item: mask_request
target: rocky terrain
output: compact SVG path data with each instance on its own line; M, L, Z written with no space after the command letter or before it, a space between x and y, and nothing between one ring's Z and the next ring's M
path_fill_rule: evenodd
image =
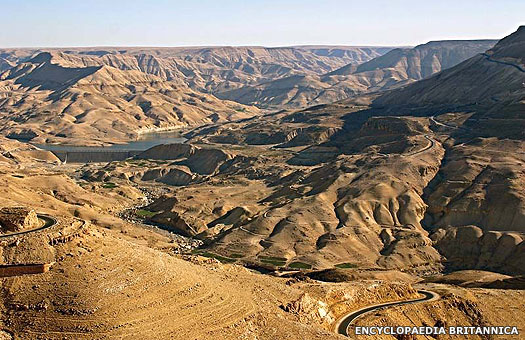
M280 48L244 47L188 48L159 48L143 49L139 48L77 49L0 49L0 119L3 123L2 135L39 143L63 143L84 145L87 138L91 144L106 144L136 139L143 132L182 128L247 118L259 113L255 107L218 99L212 95L227 90L296 74L318 74L327 72L349 63L358 63L372 59L390 50L386 48L310 46Z
M3 123L0 132L5 136L40 143L62 143L82 145L88 135L90 144L109 144L138 138L143 132L192 127L241 119L255 116L260 112L254 105L264 108L297 108L315 104L334 102L360 93L398 86L417 80L454 65L475 54L487 50L494 41L451 41L430 43L411 49L394 49L383 47L304 46L276 48L250 47L172 48L140 48L8 49L0 50L0 119Z
M66 336L81 339L132 337L139 339L158 337L213 339L220 338L274 338L277 331L281 339L294 339L298 336L315 339L337 339L331 328L334 321L345 312L373 301L386 301L413 297L415 292L406 278L398 282L351 282L335 284L314 282L306 278L279 278L253 272L239 265L223 264L214 259L197 255L177 255L179 241L120 219L115 213L134 204L143 195L132 186L111 187L84 181L76 176L85 165L59 165L55 162L19 156L0 162L1 206L31 206L37 211L52 215L60 222L51 229L0 240L2 264L47 263L51 268L43 273L1 278L2 295L0 305L2 310L1 333L4 338L42 338L58 339ZM19 144L13 154L32 147ZM390 273L392 278L402 274ZM79 219L89 224L79 224Z
M236 122L196 129L186 135L196 147L165 146L150 150L144 158L168 160L168 164L142 165L146 170L117 163L103 170L106 181L116 181L124 176L137 183L155 181L181 187L161 197L145 209L150 212L152 221L168 225L179 232L205 240L206 248L222 256L241 257L244 261L277 266L306 266L316 268L326 268L350 261L353 266L407 270L415 272L437 272L443 269L484 269L514 275L522 275L521 262L524 202L522 189L523 161L522 120L513 105L518 92L503 112L490 108L483 101L465 112L463 108L438 113L431 107L410 107L410 101L395 115L396 104L384 104L397 93L401 95L442 78L446 71L424 81L358 102L354 100L297 111L282 111ZM520 45L521 28L514 35L499 42L488 54L507 49L506 44ZM460 84L470 73L457 71L483 57L476 56L450 70ZM506 64L490 63L498 66L501 78L512 72L513 79L521 79L520 70ZM501 125L511 123L514 129L503 129ZM473 248L457 247L470 242ZM511 88L516 81L510 80L505 84ZM196 209L197 202L207 202ZM415 116L410 109L422 112Z
M28 206L56 217L61 222L51 230L30 234L20 238L2 239L2 263L53 263L49 271L39 274L1 278L2 294L0 306L2 310L1 333L6 339L60 338L73 336L79 339L134 337L138 339L163 338L235 339L239 338L280 339L340 339L333 332L334 323L348 312L371 304L412 298L416 296L415 287L437 290L444 296L442 300L384 312L389 321L364 318L360 324L404 324L405 319L425 324L456 320L463 325L498 324L501 310L519 310L522 291L497 290L481 288L460 290L449 284L413 284L420 279L416 276L394 270L368 270L364 268L341 267L328 273L316 271L287 278L264 275L237 264L227 264L226 257L219 257L222 263L210 257L210 253L178 255L179 241L159 232L120 219L114 213L132 205L144 195L131 185L106 186L96 181L85 181L77 176L85 170L86 165L59 165L52 161L37 161L33 158L18 156L0 163L1 206ZM506 313L505 323L512 325L520 325L520 313ZM90 223L79 232L76 222L79 218ZM510 278L493 274L485 282ZM239 213L232 213L234 220Z
M29 229L37 227L40 223L36 214L34 210L27 209L22 207L12 207L8 208L6 207L1 209L0 210L0 229L2 233L11 232L15 232L20 231L25 229Z
M85 66L95 64L102 64L124 70L134 70L157 76L165 80L179 83L185 83L196 91L216 93L247 85L270 81L293 74L321 74L332 71L347 64L358 64L382 55L393 48L387 47L318 46L294 46L281 48L251 47L208 47L148 48L127 47L117 48L82 48L60 49L0 49L1 62L0 71L6 70L22 62L26 62L39 53L46 52L58 53L82 57Z
M72 144L84 143L88 135L90 143L119 142L135 139L142 132L176 128L248 117L256 113L256 109L231 102L221 101L210 95L197 93L183 85L164 80L156 76L133 70L121 70L114 67L102 65L82 66L84 59L64 54L53 54L44 52L26 62L22 63L0 75L2 92L0 104L2 127L3 134L11 138L23 139L43 143L53 143L66 142Z
M310 46L287 48L173 48L159 49L125 48L38 50L4 50L1 55L0 98L0 141L0 210L0 224L19 232L0 235L0 312L0 339L101 339L105 338L162 339L342 339L334 330L352 312L372 305L418 299L422 291L430 292L433 299L372 311L350 325L465 326L511 325L523 332L525 221L524 70L525 32L522 28L494 45L492 41L432 42L412 49L360 48ZM355 88L340 80L346 97L326 97L338 102L302 108L316 101L309 95L294 93L297 102L268 97L268 105L277 105L279 111L265 111L220 97L227 86L236 91L271 83L282 85L276 93L288 97L286 88L307 86L320 77L357 77L357 73L378 80ZM185 143L161 143L106 162L71 160L23 141L87 145L127 142L146 131L184 127ZM34 229L37 217L49 216L52 221Z
M456 65L477 54L483 53L497 42L493 40L468 40L466 41L434 41L411 48L400 48L394 49L383 55L360 64L351 63L333 71L320 75L302 74L222 92L216 94L220 98L233 100L241 103L263 107L284 108L297 108L309 105L330 103L367 92L379 91L402 86L428 77L441 71Z

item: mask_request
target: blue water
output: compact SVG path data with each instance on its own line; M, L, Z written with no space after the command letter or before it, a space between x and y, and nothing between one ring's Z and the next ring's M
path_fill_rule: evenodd
M99 151L143 151L160 144L168 144L183 143L187 140L182 137L180 131L160 132L143 134L140 139L123 144L116 144L109 146L75 146L69 145L47 144L33 144L42 149L50 151L66 151L71 152L75 151L78 152L84 151L88 152Z

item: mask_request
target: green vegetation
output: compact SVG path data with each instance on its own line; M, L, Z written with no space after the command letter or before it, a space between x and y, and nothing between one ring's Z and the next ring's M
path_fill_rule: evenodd
M106 182L102 184L102 187L105 188L115 188L118 186L115 183L111 182Z
M191 254L195 255L199 255L204 257L216 259L222 263L231 263L236 262L236 259L231 256L228 257L217 254L200 249L192 249Z
M281 267L286 265L286 262L280 261L279 261L264 259L259 260L263 263L267 264L271 264L277 267Z
M136 211L136 215L140 217L147 218L149 218L154 216L159 213L157 212L153 212L148 210L142 209L140 209Z
M235 108L235 111L240 112L246 112L246 108L242 107L237 107L239 108Z
M259 256L260 259L276 261L286 262L287 260L287 258L281 257L265 256Z
M271 264L278 267L281 267L286 265L287 259L282 257L263 256L259 256L259 260L263 263L267 264Z
M312 267L312 265L307 263L300 262L296 261L298 262L293 262L288 265L289 268L298 269L311 269Z
M234 259L243 258L244 256L244 255L236 253L233 253L228 256L231 258L236 258Z
M197 253L198 255L209 258L213 258L221 262L222 263L232 263L236 261L235 259L230 258L216 254L209 252L200 252L202 253Z
M341 263L334 266L337 268L342 269L358 268L357 267L357 265L352 263Z

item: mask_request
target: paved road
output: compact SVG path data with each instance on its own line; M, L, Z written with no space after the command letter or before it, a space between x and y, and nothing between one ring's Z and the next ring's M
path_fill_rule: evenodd
M445 127L452 129L464 129L464 128L459 126L455 126L447 124L440 122L435 119L435 116L430 116L430 119L434 124Z
M342 335L349 336L348 331L349 328L355 320L362 316L366 314L377 310L400 305L411 304L438 299L439 295L435 292L424 290L417 290L423 297L417 299L411 300L392 302L374 305L366 307L356 311L350 313L343 317L336 326L337 333Z
M59 222L53 217L48 215L42 214L37 214L37 215L39 219L44 221L44 225L38 228L17 232L6 234L0 235L0 239L14 236L26 234L46 229L51 227L57 224Z
M521 67L522 66L510 62L502 61L494 59L489 55L485 53L482 53L483 56L490 62L496 63L504 65L511 66L517 69L522 72L525 72L525 69Z
M428 135L424 135L424 138L428 140L429 141L428 145L421 149L414 152L410 152L403 155L407 156L413 156L424 152L434 147L435 143L435 141Z

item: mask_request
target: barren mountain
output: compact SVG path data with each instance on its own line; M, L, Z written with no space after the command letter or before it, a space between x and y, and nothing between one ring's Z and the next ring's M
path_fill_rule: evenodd
M366 91L376 91L404 85L430 76L435 73L453 66L479 53L483 53L497 42L493 40L467 40L465 41L435 41L412 48L398 48L361 64L351 63L343 67L323 75L295 76L223 92L216 94L221 98L234 100L246 104L253 104L263 107L303 107L309 105L328 103L347 98L357 93L362 93Z
M348 75L356 73L367 72L383 69L393 69L405 75L406 79L419 80L430 76L440 71L454 66L478 53L482 53L489 49L496 44L497 40L447 40L443 41L433 41L419 45L413 48L396 48L383 55L358 65L348 65L332 72L328 75Z
M403 107L460 108L478 107L486 106L491 108L500 105L511 106L511 110L516 110L516 106L525 96L525 89L523 82L525 72L523 54L525 43L525 26L521 26L516 32L498 42L495 46L484 53L475 56L451 68L429 78L402 89L396 90L383 95L374 101L374 107L387 107L397 109Z
M388 47L307 46L270 48L260 47L190 47L168 48L141 48L137 47L107 48L38 49L8 49L0 50L1 64L4 69L21 62L27 61L31 57L43 51L59 52L72 55L90 57L83 59L87 65L96 64L103 64L126 70L137 70L158 76L166 80L185 83L195 90L215 93L252 84L273 80L295 74L321 74L332 71L348 63L358 64L370 60L387 52L392 49Z
M339 322L359 309L389 302L412 302L424 289L425 301L371 311L351 325L470 326L515 326L523 333L525 229L525 102L524 81L525 28L521 28L482 54L476 53L491 41L434 42L411 49L397 49L366 63L333 71L345 64L362 62L385 49L311 46L286 48L94 48L47 51L15 50L2 52L0 63L0 131L0 145L0 208L3 212L0 242L0 339L270 339L338 339ZM122 152L116 157L106 150L92 151L50 152L12 138L43 142L90 144L123 142L135 138L145 130L185 127L183 144L159 144L145 151ZM282 109L272 113L215 97L212 93L249 85L227 93L238 93L237 101L262 101ZM296 109L282 107L323 102L323 98L337 102ZM14 210L18 221L28 218L23 228L11 228ZM103 163L90 152L105 156Z
M195 92L183 84L176 84L153 75L134 70L122 70L109 66L97 64L92 60L60 54L42 53L27 62L18 65L0 75L0 87L2 91L0 107L3 134L15 138L30 139L37 142L61 142L85 144L87 139L91 143L124 141L136 138L137 134L144 131L188 126L248 117L258 111L232 102L221 101L210 95Z
M523 122L519 105L492 105L481 103L467 112L460 110L445 111L416 96L428 96L434 90L446 87L442 82L450 82L448 74L466 78L457 80L457 84L483 84L467 79L475 70L463 72L463 65L473 65L478 60L487 61L483 56L475 56L458 66L399 90L393 90L374 100L370 109L354 100L297 111L283 111L240 121L197 129L187 135L194 144L214 143L213 149L221 149L220 144L225 144L230 156L221 160L210 160L214 170L201 177L180 154L171 171L186 172L186 181L175 194L159 198L149 209L165 222L171 216L171 228L206 239L209 249L220 254L241 253L248 261L263 262L267 259L283 266L298 262L321 268L348 261L357 266L371 268L378 266L419 272L440 270L441 266L458 269L455 258L466 259L451 252L453 242L463 242L465 235L474 235L473 243L489 242L478 251L469 251L473 259L459 261L460 269L487 269L514 275L522 273L520 261L525 211L523 187ZM521 78L521 71L508 64L488 62L493 69L493 83L504 83L511 87ZM133 175L135 169L117 167L106 174L111 182L125 173L139 181L142 175ZM396 98L395 93L414 96L403 106L384 104L388 98ZM520 39L505 38L487 53L497 53L510 40L515 48ZM470 228L472 224L487 234L455 232L446 228ZM502 89L481 86L491 99ZM164 181L165 172L155 176L141 179ZM201 200L207 203L197 210L190 208ZM432 88L414 92L426 84L432 84ZM459 100L449 95L449 103L454 104ZM487 259L487 252L494 254L494 260ZM449 91L462 93L452 86ZM507 249L501 255L497 249Z
M347 98L357 93L365 91L367 87L357 81L353 82L346 82L343 84L336 84L330 81L328 83L325 78L315 75L295 75L273 81L252 86L248 85L234 90L216 93L219 98L231 100L241 103L247 103L258 106L262 108L301 108L316 104L329 103Z
M81 144L85 136L92 136L90 144L123 141L136 138L138 133L151 130L186 127L249 117L259 111L255 108L218 99L208 94L296 74L318 74L333 70L349 62L363 62L386 52L388 48L310 46L277 48L248 47L142 48L105 48L51 49L48 53L38 49L6 49L1 51L0 98L0 121L4 122L2 133L13 138L31 139L35 142Z

